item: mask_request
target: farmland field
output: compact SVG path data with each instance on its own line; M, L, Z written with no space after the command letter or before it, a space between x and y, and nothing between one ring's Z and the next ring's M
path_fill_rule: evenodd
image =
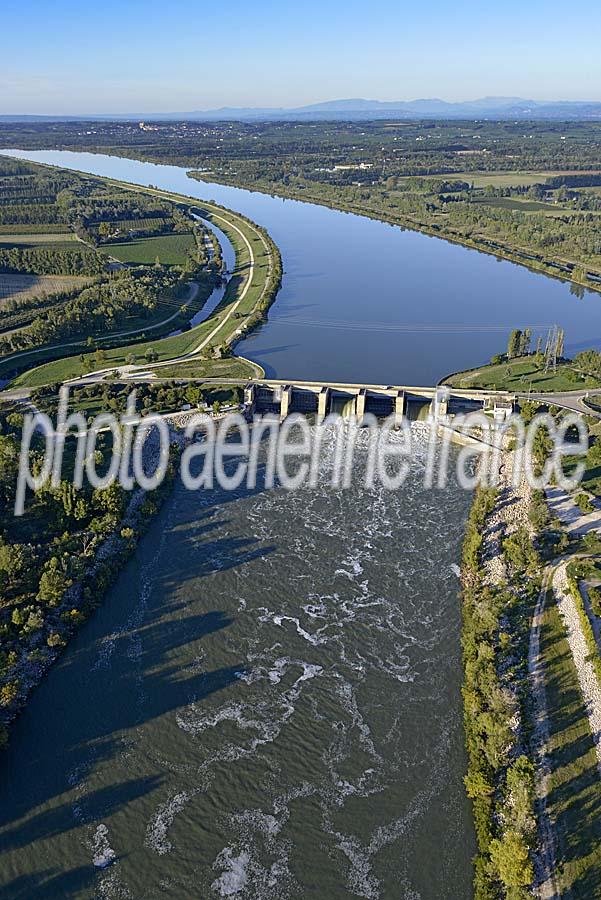
M76 276L48 276L38 275L4 274L0 273L0 307L7 299L24 300L44 294L49 295L71 289L75 287L83 287L90 282L91 278Z
M3 240L5 235L12 235L17 232L21 235L25 235L29 236L38 234L49 235L51 234L61 236L63 240L69 240L68 236L72 233L68 226L64 224L49 223L41 224L26 224L22 223L18 225L10 224L0 224L0 238Z
M195 246L195 239L191 233L169 235L145 238L121 243L105 244L99 249L123 263L146 264L154 264L158 257L161 264L170 265L183 264L186 260L188 252Z
M58 244L71 243L77 240L76 234L69 232L57 233L51 232L45 233L0 233L0 246L30 246L44 244Z
M145 217L147 218L129 219L118 219L111 223L115 227L123 231L140 231L153 230L160 231L168 225L168 219L165 217ZM98 227L101 223L97 222L93 226Z
M547 178L568 175L598 174L598 170L587 170L553 171L528 172L459 172L453 173L453 179L463 180L472 184L476 188L491 185L495 187L512 187L529 186L539 183L544 183Z
M484 204L495 207L525 212L543 212L546 214L573 212L572 211L546 203L540 201L524 199L525 200L507 197L489 197L483 196L472 199L472 203Z

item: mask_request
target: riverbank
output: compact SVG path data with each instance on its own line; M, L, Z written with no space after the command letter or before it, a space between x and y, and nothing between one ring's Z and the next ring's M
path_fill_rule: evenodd
M468 237L446 229L441 225L428 224L408 215L393 214L381 208L336 200L313 193L306 189L296 190L271 182L267 185L257 181L247 182L235 179L223 178L211 171L210 181L286 199L292 199L374 219L409 229L494 256L523 266L535 272L542 272L561 281L568 281L579 287L601 293L601 269L594 272L596 280L579 277L580 264L557 259L538 257L524 249L507 245L487 238ZM203 173L189 170L188 176L204 182Z
M582 372L571 360L565 360L557 364L556 369L545 370L543 361L537 359L535 354L527 355L483 365L448 375L440 381L441 385L457 388L470 388L500 390L523 393L530 392L566 392L580 390L601 388L601 379L593 375Z
M77 579L73 581L62 571L53 587L53 597L38 598L40 620L30 627L15 646L7 648L0 646L2 665L0 672L0 750L9 740L9 729L50 667L56 662L74 636L102 602L104 595L135 551L139 541L170 492L176 478L178 454L172 455L165 476L160 486L149 492L140 488L131 495L122 515L114 524L108 535L91 532L80 554L70 553L69 568L80 570ZM155 432L151 432L146 441L143 452L145 470L152 472L158 464L160 445ZM21 623L21 617L15 618L19 608L13 606L12 625ZM181 446L181 437L172 430L171 434L177 446ZM9 634L4 621L5 638Z
M510 896L535 896L543 900L565 896L597 896L601 874L601 853L598 848L599 828L595 813L601 796L600 764L601 760L601 660L590 613L579 585L580 535L574 536L567 555L555 558L556 552L565 552L567 536L548 513L542 532L537 531L545 498L533 493L524 479L512 485L512 453L504 453L496 491L477 490L465 537L462 573L464 622L464 716L469 765L466 787L473 804L479 847L474 888L476 900ZM521 791L516 796L514 769L518 765L523 778ZM522 814L516 806L516 797L521 797Z
M136 193L147 194L191 207L196 214L221 228L234 247L236 263L223 298L208 318L198 325L175 336L108 349L104 357L104 363L116 367L126 364L128 357L152 353L157 361L143 366L144 370L187 363L196 357L209 363L212 357L222 358L243 338L263 321L281 286L282 274L282 262L279 250L267 232L243 215L216 204L200 201L196 198L150 187L146 188L108 178L88 176L103 183ZM52 383L57 383L88 373L79 357L66 357L29 370L14 381L15 386L35 387ZM255 364L250 364L249 373L256 374Z
M467 793L472 801L479 851L475 864L474 895L477 900L500 896L524 896L535 879L535 864L538 852L535 818L535 771L528 739L528 654L529 624L536 590L535 557L529 549L531 530L529 519L530 491L524 478L513 486L513 452L504 452L496 488L477 488L464 539L462 567L462 585L464 677L463 687L464 725L468 756Z

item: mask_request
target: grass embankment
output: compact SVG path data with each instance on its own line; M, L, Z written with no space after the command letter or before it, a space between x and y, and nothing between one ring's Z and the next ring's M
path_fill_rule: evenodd
M563 470L568 477L572 477L578 465L584 463L584 472L579 486L593 494L601 500L601 419L588 419L587 424L589 440L589 448L586 456L565 456L562 464Z
M199 358L186 362L164 367L157 371L157 376L161 378L174 379L188 379L219 378L244 380L254 377L263 377L264 371L259 365L240 357L233 356L218 360L204 360Z
M265 231L239 214L180 195L162 191L132 187L118 183L122 187L135 191L148 192L176 202L194 203L194 209L224 232L234 247L236 258L235 267L222 301L209 318L194 328L172 337L148 340L107 349L101 368L125 365L134 355L137 364L145 366L144 357L148 351L154 351L158 362L183 357L198 351L210 357L217 347L229 347L242 331L247 331L260 321L279 290L281 279L281 261L278 249ZM14 386L33 387L59 382L85 374L89 369L76 355L53 361L24 373L15 380Z
M587 647L588 655L598 681L601 688L601 657L591 622L579 586L579 580L586 575L587 565L584 561L573 561L568 566L566 571L569 589L575 604L581 628Z
M556 874L559 889L576 898L601 898L601 787L597 758L574 664L559 611L555 604L549 604L544 614L541 635L541 650L545 661L544 672L550 737L549 746L549 790L547 798L547 808L558 836L558 862Z
M534 355L509 360L496 364L492 364L453 374L444 379L442 383L454 388L465 389L475 388L482 389L505 390L523 393L527 392L564 391L601 387L601 380L592 376L579 374L569 363L559 363L556 372L544 372L538 365Z

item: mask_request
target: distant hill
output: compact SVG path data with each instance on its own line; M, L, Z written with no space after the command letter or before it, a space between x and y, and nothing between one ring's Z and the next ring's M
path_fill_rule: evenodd
M283 120L338 119L364 120L396 117L401 118L447 118L462 119L483 118L506 119L601 119L601 102L559 101L546 102L502 97L489 97L478 100L453 103L438 99L422 99L411 101L390 102L361 99L344 99L323 102L296 108L238 109L225 108L178 114L176 118L185 118L202 120Z
M223 107L218 109L200 110L186 112L103 115L61 116L0 116L1 122L104 120L187 121L270 121L351 120L444 118L449 119L514 119L601 120L601 102L587 101L538 101L512 97L486 97L472 101L450 102L439 99L421 99L410 101L382 101L357 98L327 101L295 108L245 108Z

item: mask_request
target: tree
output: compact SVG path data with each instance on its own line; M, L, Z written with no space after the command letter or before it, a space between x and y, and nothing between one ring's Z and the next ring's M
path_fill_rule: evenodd
M523 331L521 339L520 354L525 355L529 354L531 346L532 335L531 328L527 327Z
M508 831L501 840L495 839L491 842L490 849L491 860L500 880L506 888L511 889L528 887L534 879L534 870L524 838L515 831Z
M525 755L521 755L509 768L507 772L506 782L510 805L512 810L512 826L518 833L532 835L535 830L535 822L533 811L535 793L534 774L534 765Z
M511 333L508 342L507 355L509 359L514 358L520 355L522 343L522 333L520 329L514 329Z
M559 359L563 358L565 333L563 329L559 329L557 335L556 345L555 350L557 358Z
M465 776L464 780L467 796L471 799L476 799L489 796L494 792L493 784L487 779L482 771L472 771Z
M123 490L116 481L104 489L96 489L93 494L93 502L95 508L119 517L123 510L124 499Z
M74 516L75 520L80 521L86 518L88 514L88 509L86 501L84 498L81 498L76 501L74 512Z
M44 566L39 584L37 596L38 601L46 603L51 606L56 606L68 584L67 580L57 557L51 557Z
M0 690L0 706L7 707L11 705L17 700L19 691L20 683L17 679L4 685Z
M187 402L194 406L198 406L202 398L202 392L198 385L194 384L189 384L186 388L185 393L185 397Z
M52 648L65 646L65 640L61 636L61 635L53 631L48 637L46 642L48 646Z
M42 611L33 609L29 614L26 621L23 626L23 632L26 634L39 631L44 625L44 617Z
M11 584L22 571L25 565L26 559L26 555L23 547L18 544L2 544L0 547L0 574L7 583Z
M121 538L133 545L135 542L136 533L133 528L127 526L122 528L120 534Z
M503 541L503 547L506 558L513 570L519 573L533 574L536 570L538 563L538 558L527 529L523 526L521 526ZM537 436L541 433L542 429L538 429Z
M78 499L78 492L74 485L63 479L57 488L52 491L53 496L61 503L65 515L68 519L75 517L75 511Z

